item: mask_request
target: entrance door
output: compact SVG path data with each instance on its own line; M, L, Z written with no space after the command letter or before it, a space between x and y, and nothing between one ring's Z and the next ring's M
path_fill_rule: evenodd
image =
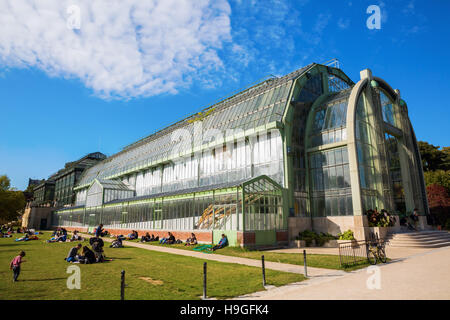
M47 219L42 218L40 222L40 230L43 230L47 229Z

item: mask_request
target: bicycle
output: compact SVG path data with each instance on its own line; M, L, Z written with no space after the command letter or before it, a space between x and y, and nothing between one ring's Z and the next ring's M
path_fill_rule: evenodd
M384 246L381 242L376 242L376 245L372 242L368 244L367 251L367 256L368 262L372 265L376 265L378 260L382 262L382 263L386 263L387 259L385 251Z

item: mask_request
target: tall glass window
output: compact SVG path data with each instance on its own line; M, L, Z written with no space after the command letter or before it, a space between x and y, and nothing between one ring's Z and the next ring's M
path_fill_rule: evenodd
M405 213L406 211L405 197L402 178L401 172L400 161L398 146L398 142L397 138L389 134L385 133L385 141L386 145L389 170L392 184L394 202L396 211L399 212Z
M347 100L337 100L320 107L315 111L312 128L313 133L310 138L309 146L312 147L344 141L347 139L346 125L347 105Z
M307 206L308 196L306 190L306 163L305 140L306 122L311 108L311 104L294 104L294 115L291 147L292 147L293 156L294 186L295 195L294 210L293 214L296 216L307 216ZM322 73L318 73L311 76L300 90L298 95L293 97L294 102L312 102L318 98L323 93L322 78Z
M313 216L328 216L349 215L353 214L348 156L347 147L338 148L310 154L309 157L311 196L311 210Z
M380 101L381 103L383 120L393 126L396 126L395 115L393 103L391 99L382 91L380 89Z
M358 162L363 210L365 212L370 209L380 209L379 205L377 189L377 180L379 175L376 174L375 157L377 153L376 148L375 138L373 135L374 129L370 121L370 117L369 110L364 102L363 95L361 95L358 100L356 115L356 126L355 130Z

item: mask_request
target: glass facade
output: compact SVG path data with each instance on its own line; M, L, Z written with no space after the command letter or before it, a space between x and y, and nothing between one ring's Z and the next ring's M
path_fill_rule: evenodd
M394 106L392 101L381 89L380 94L380 100L381 104L383 121L387 122L388 123L393 126L396 126L396 121L395 117Z
M229 230L246 232L278 238L278 233L265 231L288 231L288 216L307 219L294 219L295 223L304 223L309 218L320 218L316 226L328 226L327 217L345 217L362 215L369 209L389 209L395 203L395 211L405 211L411 195L402 187L418 181L409 178L408 174L415 175L402 160L409 156L404 150L408 145L415 146L415 141L403 144L409 133L402 132L406 113L395 104L395 93L380 81L380 85L372 87L369 80L365 86L353 87L353 83L337 70L324 66L308 66L283 77L266 80L168 127L125 148L120 152L84 171L76 188L76 207L55 212L53 225L82 226L94 226L101 223L108 229L212 231ZM76 174L60 181L57 186L57 197L64 201L77 178ZM356 87L359 91L355 106L351 105L352 114L348 114L349 100ZM338 218L331 221L353 221L357 220ZM418 158L416 153L411 152L414 162ZM353 187L351 181L360 182ZM348 132L355 135L348 138Z
M314 119L312 129L312 134L309 141L309 146L314 147L344 141L347 139L346 123L347 103L347 99L341 99L327 104L315 110Z
M291 146L292 144L294 183L294 216L308 216L308 210L307 203L308 199L306 177L306 164L305 137L307 120L312 104L319 96L323 94L322 75L321 73L317 73L309 77L304 86L300 88L300 92L297 96L293 96L292 100L292 104L294 108L292 139Z
M267 178L261 177L247 181L233 188L220 189L176 196L159 197L140 201L128 201L121 203L101 206L60 210L54 213L53 223L68 226L95 226L101 223L107 228L143 229L180 230L278 230L283 230L287 227L285 221L283 211L282 188Z
M312 217L348 215L353 215L352 204L348 154L347 147L342 147L329 150L313 153L309 155L311 202Z
M395 207L395 211L404 213L406 212L405 195L401 170L401 165L399 152L398 145L399 143L397 138L387 133L385 135L385 141L387 149L387 154L389 169L390 177L392 185L393 196Z
M371 114L363 95L358 98L356 113L355 135L357 151L358 165L360 182L363 212L366 212L370 209L380 209L378 198L377 186L379 182L380 176L376 171L375 160L377 154L375 132L373 124L370 120L375 118Z

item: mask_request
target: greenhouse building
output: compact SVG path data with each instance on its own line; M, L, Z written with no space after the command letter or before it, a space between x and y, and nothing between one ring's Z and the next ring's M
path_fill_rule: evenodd
M410 212L416 207L422 215L419 226L426 228L425 215L428 211L421 161L414 132L409 119L407 105L400 97L400 93L382 79L374 76L369 69L361 71L359 80L356 84L338 68L319 64L312 64L281 77L271 77L130 145L85 171L76 186L76 203L71 207L55 211L52 220L53 226L64 226L68 229L91 230L100 223L113 234L127 234L132 230L163 236L169 231L184 241L193 231L201 242L217 241L224 232L232 245L247 246L285 244L305 229L335 234L352 229L357 239L366 239L369 229L366 213L369 209L385 209L392 214Z

